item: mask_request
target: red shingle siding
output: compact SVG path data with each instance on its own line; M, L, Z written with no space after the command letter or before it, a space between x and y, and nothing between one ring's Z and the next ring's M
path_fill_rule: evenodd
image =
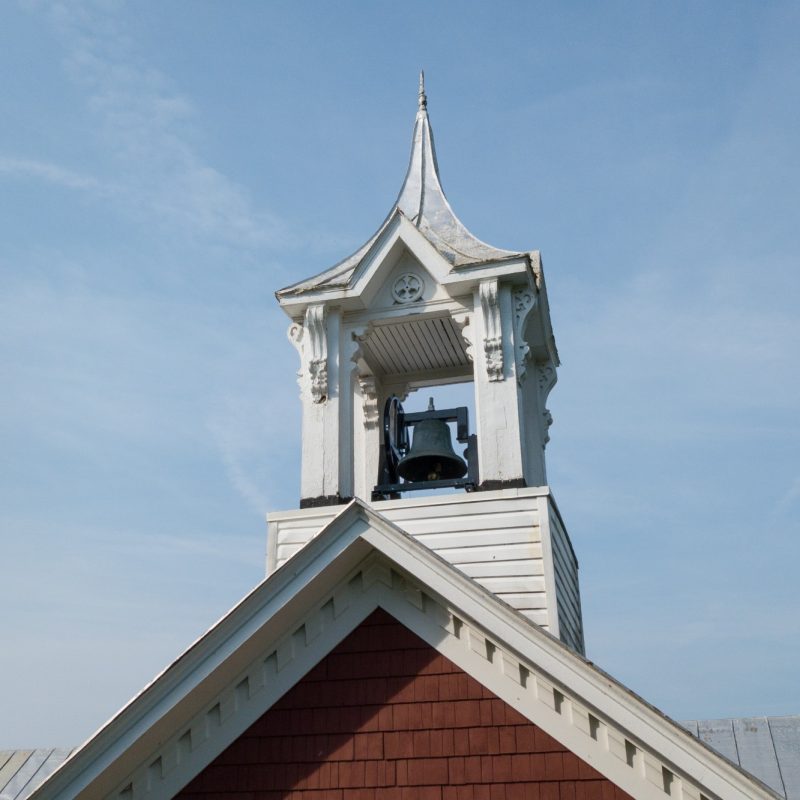
M450 662L384 611L373 614L185 788L178 796L182 800L398 800L627 800L629 796Z

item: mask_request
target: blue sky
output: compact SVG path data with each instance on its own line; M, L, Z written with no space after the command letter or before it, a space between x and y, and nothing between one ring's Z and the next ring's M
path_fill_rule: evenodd
M454 209L477 236L502 248L542 250L562 368L549 404L555 419L548 448L549 479L579 555L588 656L662 710L680 719L799 713L800 619L799 244L800 10L795 3L373 3L24 2L0 8L0 338L0 528L4 643L0 663L0 747L74 745L85 738L263 576L267 511L295 507L299 480L297 364L272 292L335 263L371 235L394 200L405 170L416 103L417 71L424 66L443 182Z

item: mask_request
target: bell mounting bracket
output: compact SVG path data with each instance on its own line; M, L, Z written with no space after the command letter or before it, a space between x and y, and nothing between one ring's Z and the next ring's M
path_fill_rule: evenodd
M468 407L461 407L410 413L405 413L398 397L391 395L384 406L379 474L379 480L372 493L372 500L397 499L402 492L428 489L451 488L462 488L469 492L476 489L478 480L477 436L469 434ZM467 474L464 478L420 481L405 481L399 475L397 469L400 461L408 452L410 445L409 429L421 421L435 419L456 423L456 440L468 446L464 453L467 464Z

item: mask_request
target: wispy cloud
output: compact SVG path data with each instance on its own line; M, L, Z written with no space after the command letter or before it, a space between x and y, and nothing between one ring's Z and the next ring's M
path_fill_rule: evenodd
M43 10L65 48L65 69L72 80L85 91L86 106L94 118L92 129L102 152L114 159L114 183L37 158L6 156L0 159L0 173L35 178L77 190L89 191L127 205L134 214L194 237L207 238L238 247L257 248L285 245L292 239L284 222L276 215L257 207L244 187L227 177L204 158L196 143L200 136L193 104L163 75L136 54L122 22L122 4L110 2L55 3L31 6L36 10Z
M11 176L30 177L50 183L72 189L89 191L101 194L110 194L111 190L95 178L46 162L33 159L0 157L0 173Z
M252 458L255 453L264 453L263 446L269 444L260 420L264 409L249 408L247 413L242 407L243 403L228 396L223 404L225 408L210 419L208 425L221 457L229 481L235 490L256 513L263 514L265 510L271 507L264 483L259 482L252 467Z
M800 504L800 476L797 475L780 497L773 510L773 516L778 517L784 515L797 505Z
M246 381L247 386L240 385L237 390L218 398L213 411L208 417L207 426L222 460L229 483L252 510L262 516L267 509L286 506L287 495L293 499L294 491L293 481L287 481L287 475L296 475L299 471L297 460L298 449L294 440L294 425L287 425L287 408L296 413L293 381L286 386L276 385L274 380L259 378ZM283 369L285 374L292 375L291 371ZM280 408L283 413L274 413Z

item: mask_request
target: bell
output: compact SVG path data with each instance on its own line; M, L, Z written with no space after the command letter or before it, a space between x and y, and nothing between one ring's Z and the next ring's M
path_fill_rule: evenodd
M401 459L397 467L398 473L403 479L412 482L459 479L467 472L467 464L453 450L449 425L442 419L431 418L421 420L414 426L413 441L408 453ZM432 398L428 410L434 411Z

